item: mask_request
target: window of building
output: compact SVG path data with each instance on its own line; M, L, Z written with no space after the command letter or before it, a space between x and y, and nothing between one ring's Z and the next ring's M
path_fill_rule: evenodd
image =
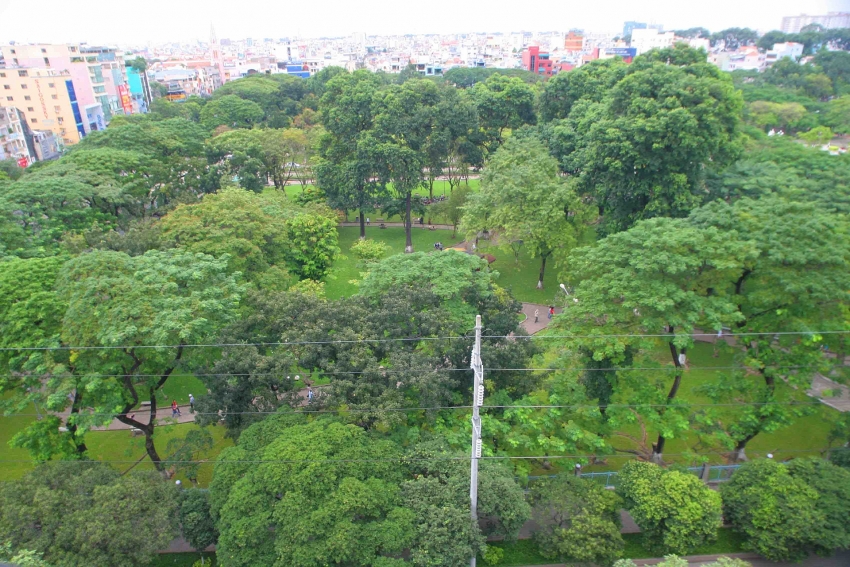
M25 70L20 70L19 69L18 74L20 77L26 77L28 76L28 72Z
M51 98L55 100L59 99L57 98L59 97L55 94L51 95Z
M64 119L63 117L59 117L57 118L58 124L62 125L64 123Z
M4 89L6 90L10 90L11 89L10 85L4 85Z
M16 50L14 49L10 49L10 53L12 54L16 54Z
M17 58L13 58L13 63L16 67L18 64L18 60Z
M76 52L77 50L78 49L74 46L72 46L70 47L69 48L71 52Z
M105 90L105 86L94 86L93 89L95 93L105 93L106 89Z
M81 57L72 57L71 59L71 63L81 63L83 62L83 58Z
M31 119L31 123L37 123L37 119L35 118L31 118L30 121Z
M32 107L27 107L27 111L30 112L34 112L34 108Z
M57 113L61 112L61 107L59 106L54 106L54 111Z
M13 101L13 97L11 96L7 96L6 99L8 101Z
M54 88L55 86L55 84L53 83L48 83L48 87L50 88Z
M21 84L21 88L23 89L27 89L29 87L25 84Z
M27 95L25 95L24 98L25 101L27 101L31 100L31 96Z
M46 53L47 52L46 49L42 48L41 51L42 53Z
M43 60L46 66L49 67L50 67L50 63L48 58L46 56Z
M3 72L0 72L0 78L5 78L6 76L7 75Z

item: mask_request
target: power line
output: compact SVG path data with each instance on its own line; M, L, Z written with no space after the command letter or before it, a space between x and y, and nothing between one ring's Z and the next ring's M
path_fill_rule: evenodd
M647 334L609 334L587 335L551 335L545 334L501 336L497 335L483 336L482 338L543 339L585 339L608 338L670 338L678 336L705 337L725 338L732 337L757 336L814 335L850 334L850 330L834 330L832 331L790 331L768 332L748 332L724 333L718 337L717 333L685 333L681 334L673 333Z
M219 343L163 345L136 345L54 346L0 347L0 352L19 351L91 350L162 349L191 348L211 348L284 346L338 344L406 342L449 340L473 340L472 336L447 336L443 337L415 337L384 339L348 339L313 341L253 342L239 343ZM669 333L661 334L616 334L582 335L486 335L481 338L494 339L585 339L612 338L669 338L678 335ZM850 330L835 330L833 331L791 331L724 333L721 338L726 337L795 335L821 335L850 334ZM692 337L717 337L717 333L686 333Z
M606 410L626 408L650 408L663 407L667 408L714 407L782 406L793 406L820 405L821 401L794 401L786 402L776 401L771 402L700 403L688 404L667 403L649 404L583 404L519 405L485 405L479 406L482 410L491 409L579 409L604 407ZM341 413L366 413L422 411L463 410L472 409L471 405L461 405L457 406L442 406L387 408L376 408L300 409L287 412L276 411L208 412L195 412L191 415L224 417L234 415L279 415L302 414ZM88 416L115 416L128 414L109 412L80 412L75 415ZM37 416L42 414L32 413L15 413L7 415L0 415L2 417ZM131 412L145 414L147 408L140 408ZM186 423L157 424L157 426L170 425L182 425ZM171 406L163 406L162 410L167 411ZM156 419L170 419L166 416L165 418L160 417Z
M164 459L160 462L168 464L292 464L317 463L359 463L382 462L417 462L440 461L470 461L470 456L437 456L426 458L414 458L403 456L393 458L349 459L259 459L216 461L212 460L172 460ZM547 455L527 456L481 456L480 460L549 460L595 458L636 458L634 454L612 454ZM71 463L90 463L94 462L103 463L130 464L140 462L136 460L78 460L60 461ZM769 450L770 454L785 453L822 453L832 448L821 449L779 450ZM717 456L717 452L710 453L662 453L666 457L689 456L697 457L702 456ZM32 460L23 460L0 459L0 463L32 463Z
M614 367L600 368L596 367L530 368L484 368L488 372L508 371L515 372L566 372L570 371L581 372L616 371L654 371L673 372L679 370L674 366L654 366L652 367ZM82 373L74 375L68 374L51 374L47 373L42 375L32 374L0 374L4 378L83 378L122 378L127 376L137 378L161 378L163 374L114 374ZM435 368L426 370L415 369L409 370L383 369L356 371L327 371L315 372L317 376L334 375L391 374L398 374L419 372L423 374L433 372L471 372L470 368ZM170 375L169 379L177 378L204 377L247 377L272 376L283 377L283 373L278 372L246 373L225 373L175 374ZM744 370L756 368L754 366L738 365L729 366L689 366L684 369L690 371L715 370ZM763 369L788 369L819 368L824 365L768 365ZM306 372L297 375L304 378L312 377L312 373ZM291 371L287 377L297 374Z

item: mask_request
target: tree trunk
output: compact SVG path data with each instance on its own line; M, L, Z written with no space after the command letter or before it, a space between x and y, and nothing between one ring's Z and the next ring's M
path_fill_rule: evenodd
M406 195L406 206L404 222L406 239L405 253L413 253L412 236L411 213L412 196L412 192L408 191Z
M671 354L676 370L676 374L672 385L667 397L666 403L669 404L676 396L679 388L681 384L683 368L678 359L678 354L685 354L685 349L678 350L671 340L669 346ZM652 462L661 463L663 456L663 451L666 440L663 435L659 433L656 443L653 445ZM672 334L674 329L671 325L668 330ZM662 415L666 408L666 407L662 409Z
M543 255L540 269L539 274L539 279L537 285L537 289L543 289L544 287L543 283L544 279L546 263L547 259L547 255Z
M366 236L365 227L365 218L364 213L362 209L361 208L359 213L360 235L360 240L365 240Z
M69 419L68 422L68 429L76 448L77 454L81 456L87 452L87 447L84 441L78 439L77 435L78 427L76 424L75 420ZM82 407L82 395L79 389L75 389L74 399L72 405L70 417L74 417L79 415L80 408Z
M434 179L433 177L429 177L429 198L433 200L433 189Z

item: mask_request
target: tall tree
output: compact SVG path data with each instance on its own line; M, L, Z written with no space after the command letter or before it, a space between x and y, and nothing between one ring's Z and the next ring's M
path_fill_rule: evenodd
M597 339L592 335L652 335L669 348L672 380L665 398L662 391L639 373L625 373L623 377L632 382L632 387L623 390L636 398L626 402L659 432L650 452L638 448L638 454L656 461L661 460L667 438L674 437L689 427L684 407L677 397L684 374L687 351L692 344L694 328L719 329L740 319L734 301L726 289L726 282L739 276L748 247L739 243L717 228L694 228L684 219L659 218L640 222L630 230L606 237L595 246L574 250L569 263L571 281L576 282L575 303L569 306L559 326L569 332L588 337L579 339L579 346L592 354L595 360L623 360L629 348L641 348L641 339L626 336L617 338L601 337Z
M215 99L206 104L201 111L200 116L201 122L206 129L212 130L220 126L225 126L235 128L248 128L262 121L264 114L262 107L254 102L246 100L234 95L226 95Z
M769 333L840 330L845 328L846 322L839 307L848 302L850 246L843 218L828 213L811 204L790 202L776 196L766 196L757 200L745 198L730 204L718 201L695 211L690 219L698 226L716 228L732 235L750 248L750 253L744 257L741 271L724 283L737 310L735 329L741 332L757 334L737 345L736 359L748 370L724 374L718 385L705 387L703 391L715 401L745 403L735 413L720 420L716 412L708 412L708 424L724 444L734 449L733 459L745 459L745 447L758 433L774 431L789 424L802 409L777 404L786 395L777 389L777 380L785 379L791 384L804 390L810 386L813 372L819 368L824 371L830 362L821 353L822 340L817 335L790 335L778 341ZM786 367L800 367L790 372Z
M231 319L239 302L241 288L227 271L226 260L180 250L150 251L143 256L131 257L119 252L96 251L74 258L64 267L58 283L59 298L69 306L63 315L61 340L69 346L92 347L74 351L75 374L84 378L82 388L88 397L86 404L94 410L90 418L99 424L111 413L118 421L144 432L146 452L157 469L164 471L163 461L155 446L157 392L175 371L212 355L209 349L185 348L186 344L201 344L214 338L219 328ZM135 412L143 412L140 402L150 400L147 419L135 419Z
M541 259L537 288L542 290L546 264L556 251L565 255L576 243L578 237L585 226L589 211L568 182L559 176L557 161L548 154L542 143L534 139L511 139L491 158L483 172L481 189L470 197L462 223L462 229L469 238L477 238L478 232L486 230L494 234L501 246L508 248L511 242L522 240L530 254Z
M535 88L517 77L510 77L496 73L482 82L476 84L470 91L470 96L477 106L480 123L487 139L487 145L488 151L493 152L504 142L506 130L516 129L523 125L536 123L535 104Z
M684 216L704 199L706 173L711 170L721 170L737 158L739 150L737 128L742 103L730 80L709 64L703 63L679 67L656 62L636 60L623 80L619 81L603 102L595 104L586 101L571 112L567 126L571 143L566 146L563 167L578 178L581 192L593 195L604 219L603 228L609 232L626 229L640 219L656 216Z
M384 186L376 182L377 169L365 140L368 132L372 129L375 116L374 100L380 85L379 79L373 74L366 71L361 71L351 74L340 74L327 82L320 106L320 112L326 133L320 138L318 148L319 160L315 167L317 184L327 195L331 205L344 210L359 209L360 238L365 240L365 212L373 209L375 205L386 193Z
M559 73L545 83L540 93L540 106L541 120L545 122L567 118L575 103L583 99L598 102L604 98L610 89L624 77L628 68L626 64L619 58L595 60L572 71Z

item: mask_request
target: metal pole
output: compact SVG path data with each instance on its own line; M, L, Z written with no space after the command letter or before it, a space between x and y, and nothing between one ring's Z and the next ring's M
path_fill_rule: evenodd
M476 315L475 340L471 360L471 367L474 372L474 382L472 408L473 412L472 419L471 475L470 480L470 492L471 514L474 524L478 523L477 505L478 479L478 461L481 456L482 443L481 436L481 424L479 409L483 402L484 393L483 366L481 359L481 334L482 330L481 315ZM476 567L476 556L473 555L470 562L470 567Z

